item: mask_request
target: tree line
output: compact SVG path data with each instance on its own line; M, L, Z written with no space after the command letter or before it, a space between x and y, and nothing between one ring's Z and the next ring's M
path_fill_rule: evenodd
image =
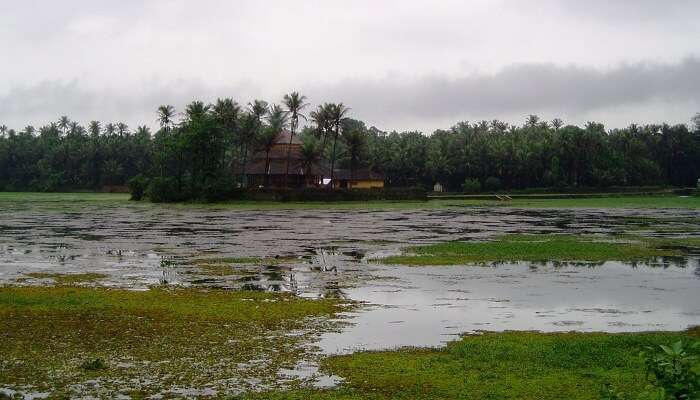
M429 135L418 132L386 132L349 117L350 109L341 103L326 103L309 112L305 96L295 92L284 96L280 104L270 104L260 99L242 106L231 98L219 99L211 104L193 100L180 114L169 104L157 108L158 129L154 132L144 125L133 130L124 123L103 123L92 120L86 127L65 116L38 129L30 125L18 131L0 124L0 191L98 190L131 184L143 192L148 189L165 200L225 198L228 192L245 185L245 165L253 153L269 155L278 133L285 128L302 140L302 164L307 168L316 163L327 164L331 180L336 168L355 169L365 167L384 174L386 186L431 188L438 181L449 191L468 191L540 188L566 188L657 185L694 186L700 174L700 113L693 118L693 126L661 124L631 125L626 128L608 130L600 123L590 122L583 126L567 125L558 118L547 122L531 114L522 125L512 125L499 120L459 123L446 130L438 130Z

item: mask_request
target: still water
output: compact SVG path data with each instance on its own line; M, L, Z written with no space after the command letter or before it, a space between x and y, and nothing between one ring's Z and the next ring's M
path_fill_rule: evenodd
M287 291L306 297L332 296L360 302L364 305L343 318L348 324L339 332L325 333L317 344L324 353L334 354L363 349L381 349L405 346L438 346L464 332L484 330L609 331L681 330L700 323L700 262L697 255L632 264L616 262L575 265L516 263L463 266L413 267L380 264L371 260L396 253L404 246L450 240L472 240L507 233L561 232L582 234L631 232L644 235L700 235L700 212L687 210L528 210L508 208L455 208L436 210L268 210L262 211L165 207L137 204L106 206L91 205L66 208L35 208L6 203L0 214L0 283L39 284L50 282L26 277L31 272L71 273L94 272L108 275L101 285L142 289L152 285L179 285ZM193 263L195 259L229 257L276 257L290 257L287 262L234 265L242 272L225 276L209 276Z

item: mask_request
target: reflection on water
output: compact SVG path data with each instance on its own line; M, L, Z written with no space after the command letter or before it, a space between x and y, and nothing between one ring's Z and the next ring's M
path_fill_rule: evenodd
M289 292L306 297L331 297L365 302L342 332L325 334L319 345L327 352L335 353L360 348L382 348L409 345L439 345L465 331L515 329L605 331L636 331L658 329L682 329L700 322L700 268L697 253L686 257L666 257L634 263L494 263L478 266L404 267L372 263L365 260L398 253L403 246L440 241L474 239L504 233L568 232L577 234L634 232L651 235L696 234L700 231L700 212L689 210L524 210L502 208L386 211L310 210L277 210L267 211L170 208L139 205L112 207L91 206L69 212L13 206L0 210L0 283L44 283L25 276L31 272L73 273L96 272L109 276L99 284L136 288L154 285L178 285ZM223 257L263 257L263 263L223 263L226 270L215 273L196 264L194 259L219 259ZM654 227L653 218L667 219L663 230ZM277 256L285 259L281 262L264 262Z
M661 261L657 264L608 262L592 265L561 264L501 263L495 267L468 267L460 266L426 267L375 266L377 274L387 277L347 290L348 297L369 303L365 309L353 314L354 325L339 334L326 334L319 345L328 353L342 353L358 349L379 349L403 346L438 346L462 333L482 330L599 331L615 332L657 330L680 330L700 323L700 297L699 260L695 258L678 264Z

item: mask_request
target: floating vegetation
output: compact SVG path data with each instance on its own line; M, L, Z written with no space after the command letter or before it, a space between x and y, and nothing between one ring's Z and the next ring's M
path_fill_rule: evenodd
M36 272L32 272L23 274L34 279L49 279L54 281L58 285L71 285L89 283L98 281L108 277L108 275L99 273L92 273L64 274L58 273Z
M630 237L616 237L557 234L509 234L498 236L488 241L466 241L447 242L429 245L410 247L401 255L382 258L381 262L388 264L421 265L456 265L460 264L505 261L557 262L576 261L598 262L611 260L618 261L646 260L655 257L668 257L679 256L683 253L677 249L667 248L674 243L687 245L700 243L700 239L665 239Z
M308 300L287 295L258 292L205 291L188 289L135 291L61 286L57 287L1 287L0 295L0 387L15 390L31 387L35 391L48 391L55 397L87 396L92 393L88 381L99 378L101 393L115 393L136 388L144 395L159 394L172 387L208 388L229 392L251 387L251 382L270 383L276 380L275 372L282 367L290 368L310 350L305 344L319 332L334 325L328 319L337 312L349 308L333 300ZM79 393L73 391L78 387L83 387ZM300 335L288 335L298 330Z

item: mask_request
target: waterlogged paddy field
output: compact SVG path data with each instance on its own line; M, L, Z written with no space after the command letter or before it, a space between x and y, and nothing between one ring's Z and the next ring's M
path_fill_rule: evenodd
M637 200L656 208L630 208L629 198L619 207L591 208L474 207L469 202L408 204L378 202L365 209L356 204L336 208L266 205L261 209L230 205L221 207L163 206L127 202L123 196L97 195L0 195L0 283L7 286L0 289L0 387L9 394L115 397L235 395L245 392L286 390L278 398L453 398L457 397L572 398L596 398L603 382L635 391L644 382L634 353L644 344L669 342L694 333L677 333L700 323L700 209L678 207L685 199ZM553 334L497 333L460 339L463 333L537 330ZM614 335L554 333L569 331L610 333L660 331L669 333ZM402 346L439 347L443 350L406 350L385 352ZM512 362L539 374L519 373ZM616 200L594 199L612 206ZM307 389L337 386L341 389Z

